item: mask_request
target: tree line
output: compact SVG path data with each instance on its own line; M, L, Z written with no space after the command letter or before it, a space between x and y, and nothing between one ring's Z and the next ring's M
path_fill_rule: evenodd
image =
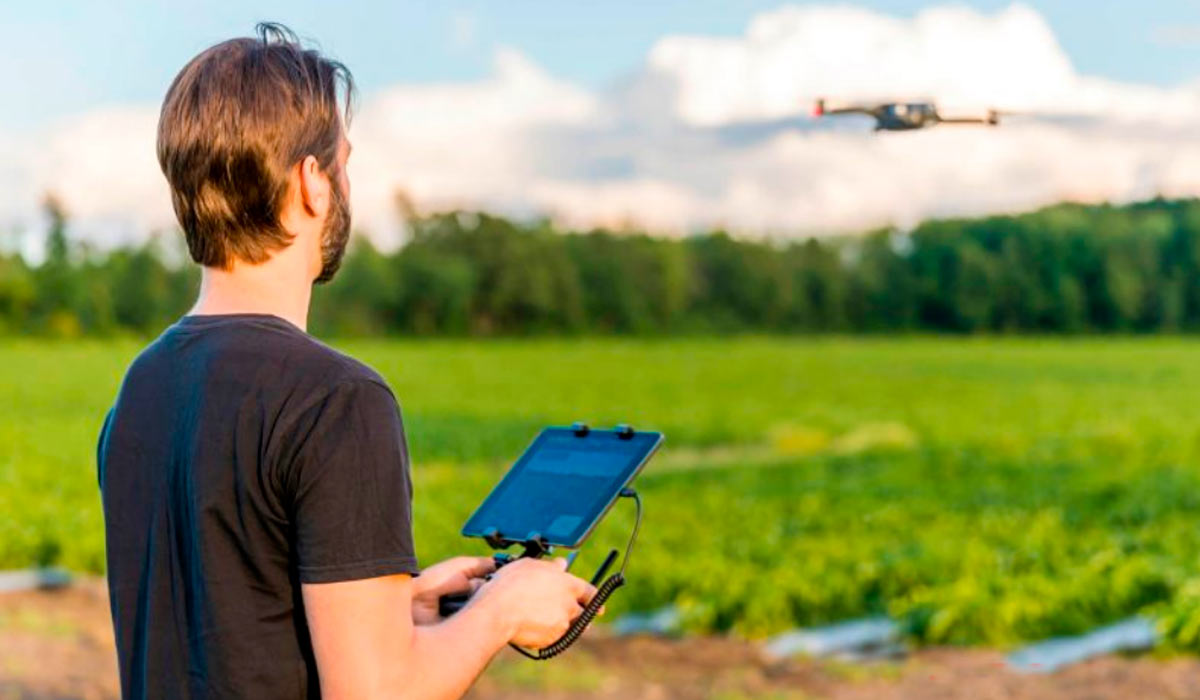
M451 211L412 219L410 242L394 253L379 252L364 235L356 237L334 282L315 291L310 327L321 335L446 335L738 333L872 333L912 331L966 333L1200 332L1200 199L1156 200L1122 206L1063 204L1022 215L928 221L909 231L884 229L858 235L785 242L739 238L718 230L676 239L612 231L564 232L547 221L520 222L484 213ZM154 334L185 312L194 299L199 277L194 265L183 263L177 236L102 252L70 238L63 209L51 201L46 207L50 223L43 263L31 265L17 254L0 255L0 332L10 334Z

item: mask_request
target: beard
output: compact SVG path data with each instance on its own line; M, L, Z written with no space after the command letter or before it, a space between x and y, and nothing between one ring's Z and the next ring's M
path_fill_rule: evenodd
M332 195L330 209L323 227L320 241L322 268L314 283L323 284L332 280L339 268L346 250L350 234L351 214L348 202L339 184L334 180L331 187Z

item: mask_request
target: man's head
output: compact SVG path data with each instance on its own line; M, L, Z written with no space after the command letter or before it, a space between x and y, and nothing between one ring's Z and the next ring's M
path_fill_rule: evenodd
M329 280L337 270L350 233L349 184L345 169L350 146L344 135L354 88L352 77L344 65L303 47L291 31L276 24L259 24L257 38L236 38L209 48L186 65L171 84L161 110L157 144L158 159L171 188L173 204L193 259L202 265L230 271L237 264L259 264L291 245L305 246L312 261L312 276L317 283Z

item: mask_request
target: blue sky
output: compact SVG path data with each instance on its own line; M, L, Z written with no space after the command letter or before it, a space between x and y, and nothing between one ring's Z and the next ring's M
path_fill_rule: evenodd
M604 3L519 0L484 2L336 2L278 2L152 2L148 0L67 3L15 0L0 3L0 83L6 87L0 127L21 130L97 106L158 101L173 74L197 51L223 38L247 33L259 18L284 21L348 63L366 92L395 83L456 81L488 75L495 47L515 47L555 75L589 87L601 87L635 70L653 43L665 34L738 35L753 15L784 3L759 0L608 0ZM1130 82L1169 86L1200 79L1200 3L1195 0L1034 0L1027 2L1046 18L1079 72ZM862 0L853 4L904 17L934 3L910 0ZM965 4L988 12L1010 5L1006 0L976 0Z
M363 93L353 125L352 198L356 226L386 246L404 240L395 204L400 193L424 211L475 207L519 216L544 214L570 226L638 226L668 235L720 226L749 235L816 235L912 224L925 218L1022 211L1061 201L1132 201L1157 196L1200 196L1200 0L974 0L970 1L860 0L813 3L754 0L516 0L425 2L207 2L117 0L73 3L0 1L0 236L15 230L26 243L40 240L39 202L49 191L67 206L79 234L103 244L129 241L175 225L169 194L155 157L158 106L171 79L199 51L226 38L249 35L260 19L283 21L352 68ZM989 107L1005 113L997 128L940 127L907 134L875 135L868 119L812 118L813 100L934 99L947 114L967 116Z

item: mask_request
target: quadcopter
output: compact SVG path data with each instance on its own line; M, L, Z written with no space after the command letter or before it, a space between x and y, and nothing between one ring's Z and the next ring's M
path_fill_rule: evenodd
M974 117L946 117L941 115L936 105L931 102L892 102L851 104L828 107L825 99L818 99L814 108L814 116L819 118L827 115L862 114L875 118L875 131L908 131L926 128L941 124L977 124L994 126L999 124L1000 111L988 110L984 116Z

